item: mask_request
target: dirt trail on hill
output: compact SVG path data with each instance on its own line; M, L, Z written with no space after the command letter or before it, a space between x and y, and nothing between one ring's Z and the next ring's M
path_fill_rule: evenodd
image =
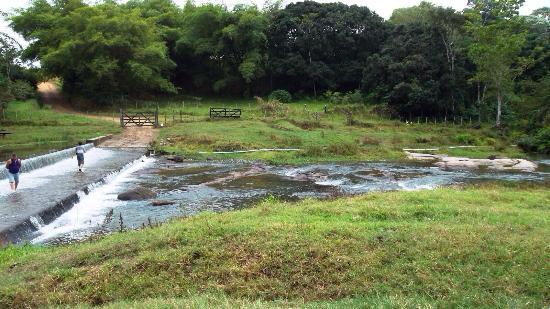
M129 126L124 128L123 133L114 135L108 140L99 145L99 147L122 148L146 148L153 142L158 132L159 131L151 127L145 127ZM75 110L71 107L69 102L63 95L57 86L53 82L49 81L37 85L39 95L41 96L45 104L51 105L53 110L65 113L73 114L95 119L99 119L119 123L119 119L107 116L95 115L90 115Z

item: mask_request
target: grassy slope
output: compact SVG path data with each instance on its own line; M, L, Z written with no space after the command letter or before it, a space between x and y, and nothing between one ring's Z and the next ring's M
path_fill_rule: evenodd
M13 102L9 104L6 113L6 117L7 121L0 121L0 128L5 129L13 133L4 139L0 139L0 153L7 153L15 151L22 157L32 154L42 153L54 149L60 149L72 146L78 141L110 133L120 132L120 130L115 122L104 121L71 114L62 113L45 108L41 110L34 100L20 102ZM15 118L17 112L17 121Z
M54 304L103 304L111 302L111 307L134 305L154 307L164 304L185 304L200 307L209 305L254 307L299 305L318 306L409 306L422 305L479 307L531 306L539 308L550 304L548 250L550 207L550 193L547 187L514 187L502 185L487 185L480 188L449 188L430 191L377 193L328 201L307 200L297 203L265 202L252 209L219 214L205 213L151 229L115 234L96 241L62 247L11 247L0 251L0 307ZM153 297L142 305L140 300Z
M324 102L298 102L289 104L290 112L286 117L263 117L255 103L244 101L232 101L228 102L202 102L199 106L188 102L179 123L181 106L175 103L166 103L161 109L160 122L167 122L168 127L161 131L159 149L196 158L212 157L225 158L262 159L276 163L298 163L322 161L391 160L405 159L402 148L427 148L443 146L439 152L456 155L484 158L491 154L515 157L524 156L516 147L500 146L510 144L503 140L489 127L478 130L472 129L467 125L418 124L406 125L398 121L385 120L365 111L356 111L354 119L358 124L351 126L346 125L345 115L336 111L337 106L330 106L331 113L327 114L321 113L319 125L315 125L313 112L322 112ZM199 151L254 149L255 148L301 148L305 151L288 153L275 152L232 155L197 155ZM220 120L212 121L207 118L209 106L238 107L244 109L242 120ZM484 146L476 149L448 149L444 146L469 144ZM303 111L306 103L308 111Z

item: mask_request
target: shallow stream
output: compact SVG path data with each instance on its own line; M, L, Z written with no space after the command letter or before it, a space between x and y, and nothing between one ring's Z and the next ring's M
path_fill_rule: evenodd
M38 243L53 243L77 241L96 234L107 233L124 228L137 228L146 225L164 222L172 218L195 214L202 211L226 211L247 207L270 195L287 200L294 200L310 197L326 197L344 194L356 194L374 191L430 189L443 186L499 180L546 183L550 180L550 162L541 160L539 169L534 173L483 171L448 171L425 164L383 163L329 164L316 164L297 167L291 166L273 166L240 162L196 162L176 163L162 159L143 158L127 166L118 173L112 175L103 183L92 189L88 194L81 192L79 201L67 212L48 225L40 226L31 242ZM173 201L174 205L152 206L151 201L118 201L117 194L137 187L150 188L159 195L154 200Z

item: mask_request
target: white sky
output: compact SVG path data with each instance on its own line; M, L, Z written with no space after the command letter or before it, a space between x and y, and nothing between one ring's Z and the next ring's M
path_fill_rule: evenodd
M419 4L422 0L339 0L315 0L318 2L341 2L350 5L354 4L367 7L386 19L390 17L394 9L404 7L409 7ZM230 8L237 4L257 4L260 8L264 4L265 0L195 0L195 4L209 3L223 4ZM521 15L528 15L535 9L546 6L550 6L550 0L526 0L520 11ZM31 0L0 0L0 10L10 12L14 9L28 6ZM433 4L445 7L452 7L457 10L463 10L466 6L468 0L430 0ZM14 34L9 27L7 22L0 20L0 31L8 33L17 38L20 42L24 44L23 39ZM176 4L183 5L187 0L173 0ZM298 1L285 0L285 4Z

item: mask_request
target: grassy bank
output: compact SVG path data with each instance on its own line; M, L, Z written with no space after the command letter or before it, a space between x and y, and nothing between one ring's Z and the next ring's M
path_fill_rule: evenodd
M155 307L162 305L180 305L246 307L308 306L313 307L381 306L508 307L544 307L550 305L548 258L550 195L547 187L518 187L502 184L465 189L448 188L431 191L377 193L328 201L308 200L296 203L286 203L270 200L250 209L219 214L207 213L174 221L157 228L115 234L96 241L60 247L12 247L0 250L0 307L14 307L71 304L92 305L109 304L112 309L122 306Z
M206 157L225 158L260 159L277 164L328 161L389 160L404 160L403 148L438 148L437 153L483 158L493 155L523 158L524 154L515 147L510 146L511 141L504 139L488 125L476 130L467 122L453 124L417 123L409 124L377 116L369 107L358 107L333 105L320 101L303 101L284 105L287 111L278 113L264 113L256 102L248 101L208 101L197 103L165 102L160 108L160 122L166 126L161 132L156 149L189 157L202 159ZM240 108L244 111L242 118L237 120L212 120L207 117L210 106ZM243 154L201 155L197 152L233 151L258 148L300 148L299 152L262 152ZM446 147L455 145L481 146L478 148L455 149ZM324 113L324 104L328 106L328 113Z
M4 116L0 115L0 128L13 133L0 140L0 152L4 157L11 152L17 152L21 157L25 157L29 155L44 153L56 149L62 149L74 145L76 142L106 134L121 132L116 123L82 116L54 111L47 107L43 108L39 108L35 100L11 102L4 114Z

